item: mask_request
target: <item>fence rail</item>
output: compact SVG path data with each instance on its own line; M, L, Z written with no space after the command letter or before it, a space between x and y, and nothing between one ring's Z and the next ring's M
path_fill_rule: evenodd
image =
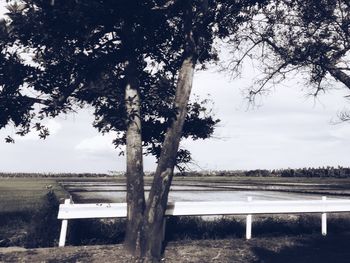
M340 199L327 200L325 196L320 200L289 200L267 201L252 200L249 196L247 201L224 201L178 202L173 202L168 204L165 214L167 216L196 216L219 215L247 215L246 226L246 238L251 239L252 215L257 214L281 214L304 213L322 213L322 234L327 235L327 218L326 213L335 212L350 212L350 200ZM71 219L97 218L122 218L127 216L127 207L126 203L109 203L87 204L72 204L68 198L59 208L58 219L62 219L62 225L59 245L64 247L65 243L68 220Z

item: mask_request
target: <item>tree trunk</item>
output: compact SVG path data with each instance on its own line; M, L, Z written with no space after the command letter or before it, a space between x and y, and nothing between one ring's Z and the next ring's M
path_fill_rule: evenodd
M176 113L175 118L166 133L162 147L161 153L147 202L144 217L143 229L144 237L142 240L142 255L146 262L159 262L161 257L163 241L163 228L164 216L166 209L168 200L168 196L173 176L176 159L183 128L187 113L187 107L192 87L195 66L197 61L196 42L194 39L192 28L193 15L192 10L192 1L187 1L184 10L184 34L185 40L183 60L179 71L174 102Z
M128 81L125 93L126 105L126 109L130 120L127 126L127 194L128 216L125 245L129 252L140 259L140 261L151 262L159 262L161 256L163 239L163 219L167 204L169 190L173 176L173 172L182 132L183 125L187 114L187 106L191 91L196 60L193 55L188 55L183 61L179 73L174 104L177 111L176 117L167 131L163 144L162 150L152 185L147 202L146 209L145 204L143 183L142 160L140 108L140 101L137 86L133 81Z
M127 231L125 243L126 247L131 253L137 257L139 262L159 262L161 257L163 238L163 224L164 214L167 206L169 189L172 181L175 164L183 127L187 113L187 107L191 91L195 66L197 61L196 42L192 31L193 13L192 0L185 1L183 16L184 48L183 60L179 71L174 102L176 112L175 118L166 133L157 167L147 202L145 207L145 204L142 171L142 150L141 131L140 108L140 100L138 90L138 84L134 82L136 75L133 65L129 62L126 78L128 82L126 89L126 107L129 120L127 127L127 194L128 216Z
M136 64L134 61L129 61L126 66L126 80L127 82L125 90L125 104L127 117L126 142L126 169L127 191L126 199L127 203L127 218L126 237L124 243L126 248L132 255L139 256L141 252L141 248L140 243L144 210L145 206L143 171L142 141L141 132L141 120L139 87L137 79Z
M163 220L168 200L168 195L171 183L173 177L173 173L182 132L183 125L187 114L187 106L191 91L195 65L195 60L193 56L187 56L184 60L180 69L175 99L175 105L177 110L176 117L169 129L167 131L163 144L161 154L147 202L144 225L145 229L144 249L143 254L149 262L158 262L161 256L163 239Z

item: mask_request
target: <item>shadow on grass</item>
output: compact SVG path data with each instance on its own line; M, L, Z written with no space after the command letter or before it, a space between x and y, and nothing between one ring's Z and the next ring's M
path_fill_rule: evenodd
M77 252L73 254L75 255L68 255L64 256L64 255L59 257L59 258L50 259L45 262L49 263L63 263L61 262L68 263L86 262L89 262L90 258L90 256L88 253L84 252Z
M238 238L245 238L245 217L227 217L206 218L196 217L184 217L168 217L166 221L165 246L169 241L192 240ZM70 220L69 227L67 244L74 245L93 245L116 244L124 242L126 221L125 219L84 219L82 220ZM285 236L292 236L296 237L301 235L310 234L320 235L321 221L319 215L303 215L299 216L283 217L276 216L258 217L254 218L252 233L253 237L263 238ZM336 218L328 220L328 227L329 233L340 233L350 230L350 221L348 216L345 218Z
M60 220L57 219L57 213L59 202L53 192L49 192L44 196L42 197L41 206L36 210L36 209L17 212L4 213L0 213L0 247L19 246L28 248L41 247L49 247L56 246L59 233Z
M96 245L115 244L122 243L124 239L125 235L126 219L85 219L81 220L77 220L70 220L68 234L68 244L77 246L86 245Z
M16 246L20 246L24 244L26 239L27 231L27 227L30 223L31 219L31 213L26 211L22 211L20 212L0 212L0 247Z
M245 231L244 224L232 218L228 219L228 218L206 219L199 217L187 217L168 217L166 221L166 226L165 241L170 241L187 239L191 240L210 239L218 239L230 237L234 237L239 238L243 237Z
M89 262L90 260L91 255L86 252L82 252L78 251L73 253L65 253L63 252L59 254L54 254L54 255L38 253L37 251L33 250L28 250L24 252L18 252L6 253L0 254L0 262L14 263L21 262L33 262L28 259L31 255L32 256L37 259L41 257L44 260L39 262L54 263L62 263L62 262L66 263Z
M293 246L289 246L276 251L270 249L259 247L253 247L252 249L258 259L254 263L266 262L271 263L296 263L294 262L303 263L310 263L314 262L321 263L328 263L332 262L337 263L341 263L350 262L350 252L349 248L350 236L350 232L345 234L330 235L326 237L312 235L307 238L299 239Z
M12 252L10 253L0 253L0 262L15 263L19 262L19 257L17 256L23 254L23 252ZM35 251L31 251L29 250L25 252L26 254L24 255L34 255L39 254Z

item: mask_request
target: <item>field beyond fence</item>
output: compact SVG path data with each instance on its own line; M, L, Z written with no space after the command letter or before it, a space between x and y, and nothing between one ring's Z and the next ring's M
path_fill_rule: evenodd
M172 251L172 244L186 250L181 244L188 243L188 254L192 248L194 253L198 253L200 245L202 250L220 244L224 246L221 250L216 250L212 257L216 256L221 251L219 257L236 256L223 248L231 246L240 248L251 261L240 261L244 262L259 262L252 259L275 257L272 241L281 242L280 249L283 255L302 249L300 244L306 241L311 250L315 250L319 245L334 249L344 246L336 243L339 238L342 242L350 236L350 213L343 214L328 214L328 230L329 236L324 240L320 233L320 215L312 215L254 216L253 223L253 240L248 243L244 240L245 230L245 216L228 216L205 219L197 217L169 217L167 221L166 234L166 241L170 246L168 251ZM73 174L60 177L34 175L35 179L26 177L3 176L0 180L0 247L20 246L29 248L36 247L50 247L58 245L60 222L57 218L58 203L62 203L68 194L59 182L63 180L70 181L107 182L125 182L122 176L112 177L94 176L80 177ZM343 197L347 198L347 192L350 188L350 179L344 178L320 178L266 177L235 177L213 176L193 177L186 176L174 178L174 184L192 184L196 182L199 186L205 183L211 184L215 183L222 184L229 182L237 186L249 185L254 187L254 190L264 187L278 186L285 187L289 190L294 187L303 189L307 192L311 190L305 187L310 185L315 188L321 185L327 186L329 191L341 189ZM109 219L94 220L74 220L70 225L68 242L71 246L121 244L125 234L125 220ZM7 262L4 255L0 253L0 260ZM262 254L255 249L255 245L261 248ZM334 240L333 245L326 240ZM146 179L147 184L151 178ZM267 261L271 262L283 262L281 261ZM198 259L202 256L198 254Z

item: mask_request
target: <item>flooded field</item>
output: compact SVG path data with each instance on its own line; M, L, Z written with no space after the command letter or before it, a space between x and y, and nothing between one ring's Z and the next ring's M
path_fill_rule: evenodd
M305 182L295 181L295 182L276 180L271 181L267 180L242 180L223 178L216 179L191 178L193 179L179 180L181 179L174 180L169 196L169 201L244 201L249 196L256 200L277 200L320 199L325 195L329 198L350 198L350 184L342 182L317 182L305 180ZM62 186L72 197L75 203L108 202L125 202L126 192L125 184L122 180L88 181L83 179L74 181L64 180L59 182ZM146 181L146 197L151 186Z

